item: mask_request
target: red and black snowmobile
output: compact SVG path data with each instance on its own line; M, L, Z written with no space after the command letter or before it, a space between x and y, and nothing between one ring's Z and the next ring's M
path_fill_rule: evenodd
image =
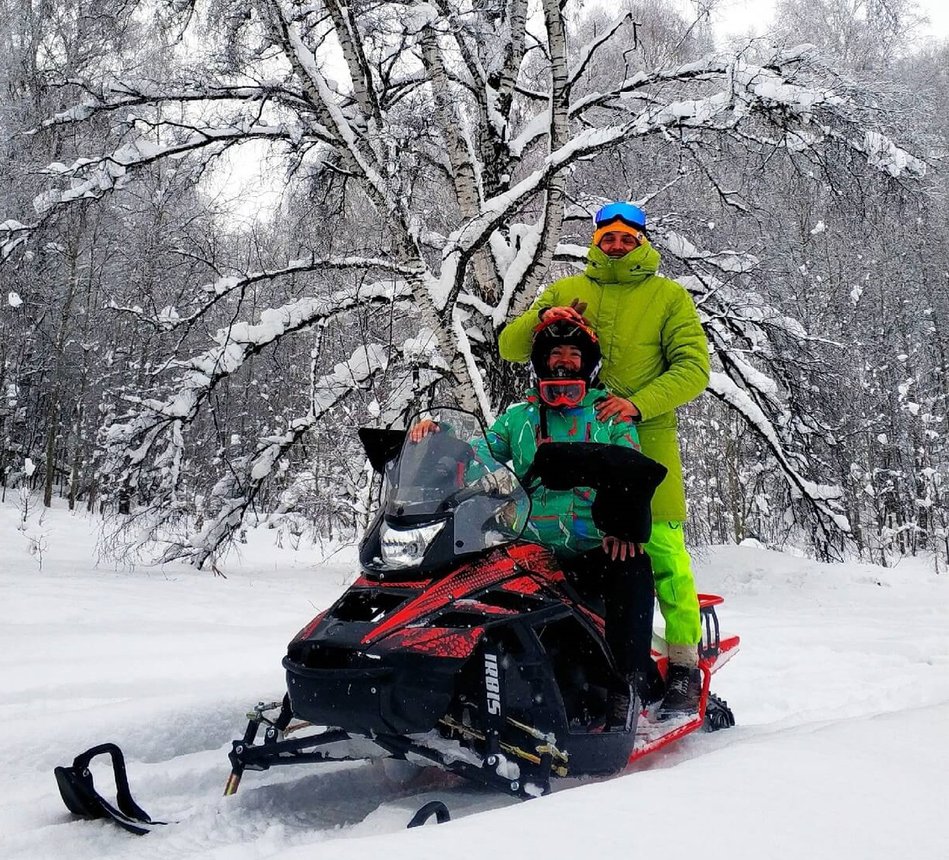
M642 702L628 730L609 730L605 724L608 694L619 681L604 635L602 608L584 600L548 551L521 538L530 516L530 496L512 472L492 458L477 420L456 410L440 413L442 431L413 442L401 431L363 429L359 433L372 465L385 476L382 505L360 547L361 576L333 605L310 622L290 643L284 662L288 692L283 702L255 708L243 738L233 743L227 793L235 792L243 771L297 763L387 757L434 765L520 797L545 794L553 777L609 773L703 726L713 730L735 724L727 705L709 692L710 676L737 651L738 637L721 637L715 607L722 598L700 595L704 634L700 649L703 684L698 714L677 722L649 720L650 711ZM547 443L531 477L545 484L575 480L598 490L593 518L625 505L625 516L648 515L648 503L665 470L636 451L601 445ZM662 641L654 642L655 689L661 691L666 665Z
M234 794L244 771L301 763L388 758L435 766L522 798L547 793L551 778L613 772L703 726L713 730L735 724L727 705L709 692L710 676L737 652L738 638L721 636L715 608L722 598L700 594L704 634L700 647L702 687L698 713L677 722L655 720L645 700L637 703L627 729L610 730L606 719L610 692L621 682L605 638L603 607L583 598L547 550L522 538L530 517L530 495L509 469L492 458L478 421L466 412L442 410L440 431L413 443L403 431L362 429L360 435L372 466L384 475L382 505L360 546L361 575L343 595L295 636L284 659L288 691L282 702L261 703L251 712L244 736L233 742L225 794ZM580 444L546 443L539 447L529 478L553 489L581 486L597 489L592 515L600 529L634 518L648 536L649 501L665 470L635 450L587 442ZM72 766L55 768L62 799L73 813L89 818L109 818L133 833L146 833L157 824L131 799L121 750L106 743L77 756ZM117 792L114 806L95 792L89 765L93 757L112 756ZM662 640L654 637L653 679L643 689L662 692L667 661ZM449 811L434 801L420 809L410 827L435 814L443 821Z

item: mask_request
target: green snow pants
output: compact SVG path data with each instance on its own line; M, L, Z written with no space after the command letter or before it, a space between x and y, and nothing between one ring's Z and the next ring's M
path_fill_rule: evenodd
M654 521L649 540L645 545L645 549L651 559L659 608L666 624L666 641L671 645L695 645L702 639L698 598L691 567L691 559L685 546L683 523L675 521Z

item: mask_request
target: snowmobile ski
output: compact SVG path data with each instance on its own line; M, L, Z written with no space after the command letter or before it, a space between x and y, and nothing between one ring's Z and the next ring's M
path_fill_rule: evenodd
M407 825L407 829L413 828L424 825L433 815L436 817L436 823L441 824L450 821L450 813L448 808L443 802L435 800L424 804L415 814Z
M70 767L55 767L54 772L62 799L69 810L75 815L89 819L108 818L129 832L139 835L144 835L165 822L153 820L132 798L129 786L123 753L117 745L112 743L104 743L89 749L77 756ZM90 765L94 757L106 754L111 757L116 788L116 805L111 804L96 791Z

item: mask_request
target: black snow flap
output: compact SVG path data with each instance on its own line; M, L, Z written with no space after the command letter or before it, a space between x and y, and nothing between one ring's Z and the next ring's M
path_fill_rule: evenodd
M54 772L62 799L71 813L89 819L109 818L123 828L138 835L144 835L157 826L167 822L154 821L135 802L130 793L124 757L119 747L112 743L104 743L89 749L76 757L71 767L55 767ZM89 766L93 758L101 754L109 754L112 760L116 789L116 807L98 795Z

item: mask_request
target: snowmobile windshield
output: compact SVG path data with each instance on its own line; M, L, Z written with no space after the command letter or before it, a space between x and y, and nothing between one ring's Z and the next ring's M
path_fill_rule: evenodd
M397 566L408 566L413 558L423 556L436 540L453 555L465 555L516 540L524 530L530 514L530 498L510 469L495 458L479 422L472 414L458 410L443 409L416 417L411 427L425 429L410 430L397 457L386 465L381 544L382 561Z

